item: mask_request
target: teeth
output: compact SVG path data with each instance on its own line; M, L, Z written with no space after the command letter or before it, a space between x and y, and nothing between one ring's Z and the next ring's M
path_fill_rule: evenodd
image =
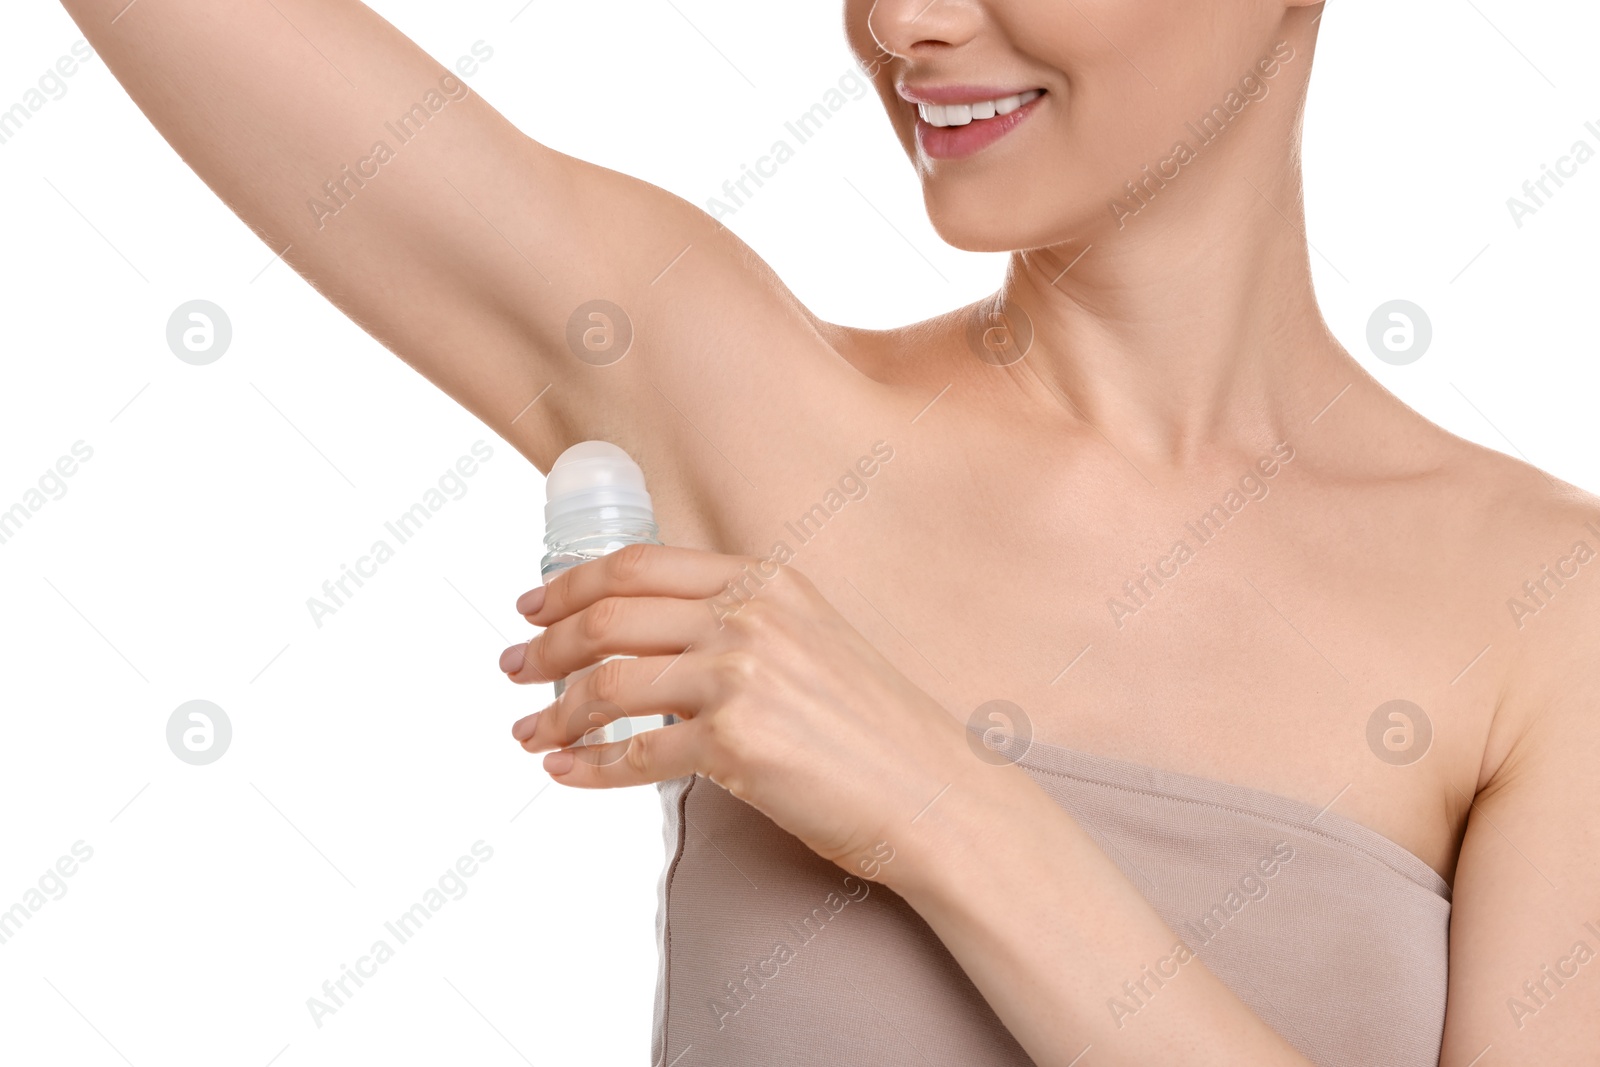
M1033 89L1022 93L993 100L953 105L918 105L918 112L923 121L934 127L960 126L1009 114L1042 95L1042 90Z

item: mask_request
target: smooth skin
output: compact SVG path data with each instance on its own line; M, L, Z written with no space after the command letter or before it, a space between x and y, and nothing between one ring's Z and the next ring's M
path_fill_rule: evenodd
M1600 501L1514 460L1455 438L1404 407L1343 351L1322 322L1311 283L1296 143L1322 6L1276 0L847 0L844 27L919 175L934 226L958 248L1014 251L999 299L1035 329L1027 358L1003 367L978 358L966 340L976 307L891 331L865 331L819 321L744 244L696 207L646 183L561 155L524 136L475 94L451 103L336 217L318 226L305 202L447 72L355 0L67 0L84 33L162 135L263 239L358 323L506 438L544 473L568 444L599 437L625 447L644 466L668 549L632 549L567 572L520 605L541 633L505 656L514 681L553 679L616 652L642 657L594 670L516 737L536 752L577 741L598 698L640 715L671 708L686 720L616 751L582 745L556 780L593 788L703 773L854 873L862 850L890 841L897 857L878 874L922 915L1038 1064L1102 1064L1305 1064L1203 966L1188 967L1134 1027L1110 1031L1104 999L1175 940L1132 885L1023 771L974 759L962 723L997 697L1022 706L1039 741L1272 791L1366 824L1422 857L1454 887L1445 1066L1584 1063L1600 1039L1600 979L1574 979L1519 1026L1506 1003L1600 924L1600 562L1574 563L1577 541L1600 550ZM1047 89L1033 116L1004 140L970 160L925 159L899 83ZM1293 50L1260 99L1122 226L1106 206L1282 42ZM709 605L881 439L895 458L731 618ZM1130 617L1107 605L1279 445L1293 452L1242 511ZM600 296L626 308L637 335L628 357L604 368L573 358L564 335L573 309ZM1367 748L1367 719L1394 698L1423 707L1435 732L1424 759L1396 767ZM1564 574L1520 620L1507 607L1547 567Z

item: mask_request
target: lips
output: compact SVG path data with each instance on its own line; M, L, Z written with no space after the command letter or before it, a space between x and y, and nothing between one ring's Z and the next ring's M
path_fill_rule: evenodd
M919 145L928 158L944 160L967 158L984 150L1014 130L1032 114L1049 94L1041 89L1006 92L966 87L946 87L914 89L900 86L900 95L917 106L916 131Z

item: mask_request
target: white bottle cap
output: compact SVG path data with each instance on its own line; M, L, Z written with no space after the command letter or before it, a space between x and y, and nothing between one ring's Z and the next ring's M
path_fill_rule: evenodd
M629 507L653 515L652 501L646 489L643 472L625 450L606 441L592 440L570 446L556 460L546 480L545 522L547 526L574 512L604 507Z

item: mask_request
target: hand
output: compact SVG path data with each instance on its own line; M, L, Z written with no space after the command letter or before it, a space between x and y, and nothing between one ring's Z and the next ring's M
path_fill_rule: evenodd
M655 545L633 545L560 574L518 601L519 612L544 631L526 644L506 649L500 665L516 683L550 682L618 654L638 658L609 660L570 682L558 701L514 724L512 734L530 752L552 750L544 766L560 783L578 787L605 788L642 784L694 774L706 777L759 810L823 857L856 872L861 857L894 845L917 816L953 782L988 768L973 759L962 724L902 675L794 568L759 559ZM613 742L584 743L596 727L623 717L666 713L683 721Z

